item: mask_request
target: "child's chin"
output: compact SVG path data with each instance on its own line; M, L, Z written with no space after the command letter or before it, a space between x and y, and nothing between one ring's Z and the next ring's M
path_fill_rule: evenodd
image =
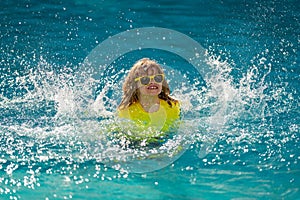
M158 95L160 93L159 90L153 90L149 91L148 89L147 94L152 95Z

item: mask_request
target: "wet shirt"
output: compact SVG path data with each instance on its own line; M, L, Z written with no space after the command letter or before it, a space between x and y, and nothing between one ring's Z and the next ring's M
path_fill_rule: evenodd
M134 103L127 108L122 110L118 110L118 113L119 117L129 119L137 123L137 125L141 126L145 128L149 128L150 127L156 130L162 131L164 132L168 131L175 126L175 122L180 119L180 108L179 103L173 103L172 101L172 107L165 101L164 100L160 100L160 105L158 111L150 113L146 112L143 108L142 105L138 102Z

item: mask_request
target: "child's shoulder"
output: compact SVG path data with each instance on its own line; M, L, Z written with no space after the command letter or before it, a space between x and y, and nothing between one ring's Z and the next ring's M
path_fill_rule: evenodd
M160 102L162 106L163 107L167 110L180 110L180 102L178 101L171 101L167 102L166 100L161 100Z

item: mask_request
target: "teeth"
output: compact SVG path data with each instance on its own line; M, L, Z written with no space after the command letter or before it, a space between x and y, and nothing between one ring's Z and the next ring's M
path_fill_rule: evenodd
M155 86L152 86L148 87L148 89L157 89L157 87Z

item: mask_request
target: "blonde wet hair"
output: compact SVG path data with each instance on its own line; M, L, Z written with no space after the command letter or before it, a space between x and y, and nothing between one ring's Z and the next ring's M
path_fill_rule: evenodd
M123 84L123 96L120 104L118 108L122 110L139 101L138 95L139 93L137 82L134 79L140 76L145 75L144 73L149 69L152 68L156 68L158 74L165 74L160 66L160 65L153 60L151 60L148 58L142 58L135 63L131 69ZM177 103L179 102L171 97L170 96L170 89L168 84L165 79L164 79L162 83L162 90L160 94L158 95L159 99L165 100L172 108L172 103Z

